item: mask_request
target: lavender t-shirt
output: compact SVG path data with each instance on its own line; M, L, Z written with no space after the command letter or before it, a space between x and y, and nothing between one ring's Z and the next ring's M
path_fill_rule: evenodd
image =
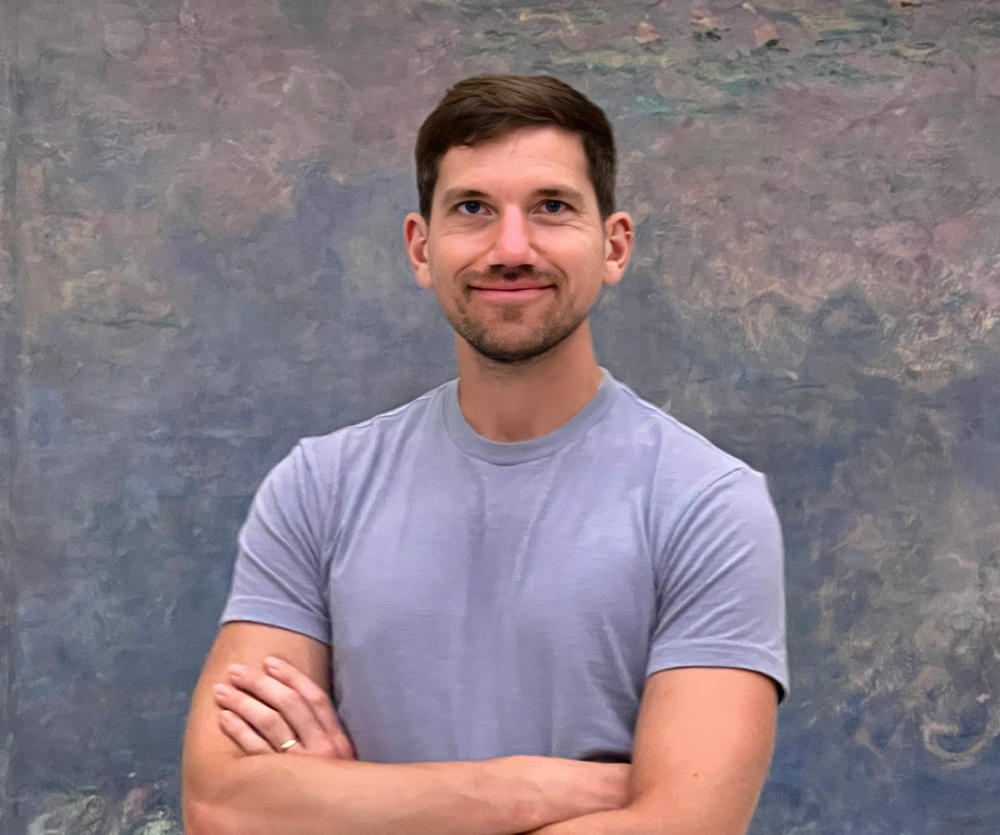
M335 706L363 761L381 762L447 761L524 754L628 762L645 678L662 669L697 666L730 667L760 671L787 691L782 534L763 476L641 398L606 372L597 394L569 422L545 436L516 444L491 441L475 433L460 410L455 379L396 409L323 436L304 438L263 480L240 532L233 586L221 621L253 621L293 630L330 645Z

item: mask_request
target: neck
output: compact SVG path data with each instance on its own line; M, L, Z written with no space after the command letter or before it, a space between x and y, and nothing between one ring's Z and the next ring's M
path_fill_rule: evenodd
M475 352L464 340L456 336L456 352L459 374L459 405L466 420L479 435L494 441L515 442L539 437L555 430L570 420L596 394L604 375L595 360L589 324L586 320L572 335L546 354L521 363L507 364L492 361Z

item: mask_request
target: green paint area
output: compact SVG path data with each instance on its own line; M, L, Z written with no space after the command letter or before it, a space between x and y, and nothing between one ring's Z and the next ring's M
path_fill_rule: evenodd
M525 38L521 34L510 31L502 31L495 29L487 29L480 33L476 33L471 40L465 42L463 52L467 55L494 54L499 51L504 52L512 52L520 48L533 46L531 38Z
M635 96L633 110L644 114L655 115L673 115L677 113L678 109L677 104L671 102L659 96L643 95Z
M912 62L919 63L928 63L935 56L941 52L944 48L933 42L923 41L910 44L903 44L896 47L892 50L892 54Z
M554 3L551 8L544 4L533 6L529 4L518 5L514 4L507 5L469 0L433 0L420 5L421 16L452 22L458 19L465 22L473 22L492 14L512 25L523 27L527 36L534 36L539 28L548 29L553 26L584 27L603 25L616 20L624 11L620 5L608 9L609 4L591 3L573 4L571 9L563 10Z
M869 48L884 43L894 42L904 37L909 27L905 18L893 13L890 6L883 0L819 5L815 4L812 9L796 10L789 15L819 43L847 43L860 48Z
M333 4L333 0L279 0L279 8L286 20L294 25L309 29L321 29L325 28L328 14Z
M459 1L454 3L447 0L435 0L435 2L428 2L421 5L420 9L422 17L429 21L455 22L472 23L493 12L494 8L481 4Z
M984 10L971 17L970 21L970 25L977 33L990 38L1000 39L1000 10Z
M667 69L678 64L676 59L666 55L646 52L638 53L620 52L612 50L589 50L591 51L568 52L545 55L537 63L541 66L566 74L609 76L633 76L645 70Z
M792 80L801 81L828 81L848 87L857 87L868 84L894 80L895 76L873 74L858 68L833 53L812 53L801 56L791 56L786 50L762 48L740 56L700 56L679 64L676 70L734 96L739 96L756 92L776 82Z

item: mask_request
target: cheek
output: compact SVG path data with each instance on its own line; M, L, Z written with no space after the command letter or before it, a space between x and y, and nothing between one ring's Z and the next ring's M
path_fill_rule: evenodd
M578 269L581 277L588 286L592 284L599 285L603 283L604 273L604 248L603 243L599 246L590 245L578 261Z
M581 272L591 273L595 270L603 267L606 243L603 236L597 236L588 232L574 234L573 239L567 239L561 248L567 257L571 259L575 268Z
M438 242L432 247L428 247L428 264L433 275L444 280L451 280L462 270L466 268L475 261L475 252L468 241L443 240Z

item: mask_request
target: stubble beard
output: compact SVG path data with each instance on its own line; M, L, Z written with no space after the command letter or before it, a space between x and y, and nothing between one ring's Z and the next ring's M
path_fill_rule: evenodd
M448 317L454 330L481 356L496 363L508 365L530 361L552 350L573 334L587 319L590 310L557 309L549 311L538 326L525 333L504 335L504 323L516 324L524 318L524 311L520 305L498 308L500 323L491 327L469 313L467 303L460 306L453 316ZM523 270L463 273L457 278L470 296L474 291L467 289L470 283L486 283L497 284L500 278L511 280L525 278L554 285L556 293L566 285L563 277L554 273Z

